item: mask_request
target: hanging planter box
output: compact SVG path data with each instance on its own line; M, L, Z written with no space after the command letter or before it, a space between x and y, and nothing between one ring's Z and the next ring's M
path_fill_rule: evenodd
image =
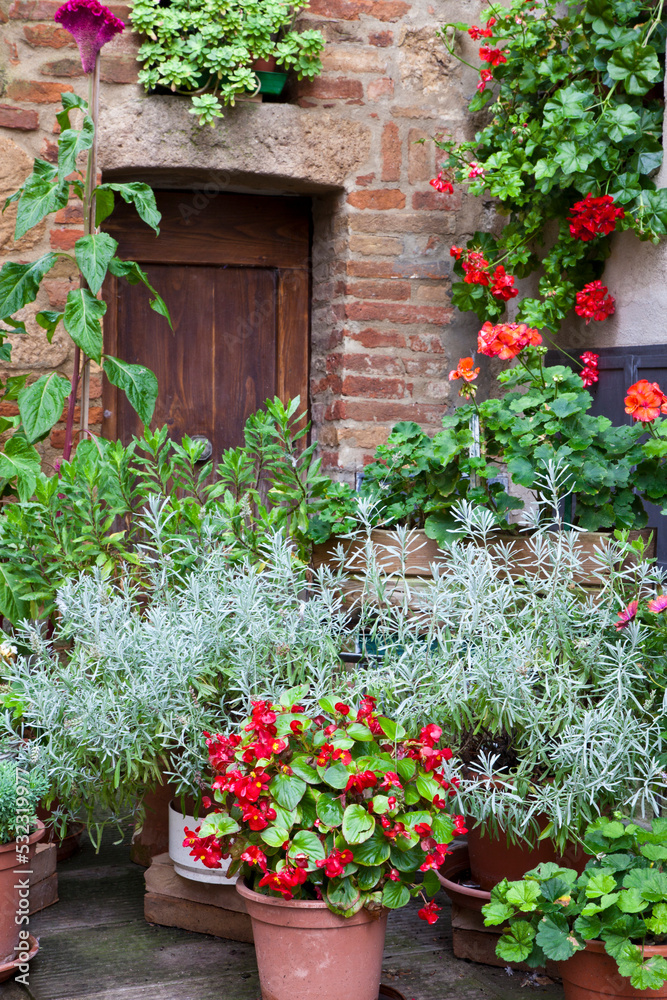
M287 78L287 73L262 71L254 70L260 82L259 94L265 94L280 95L284 89Z

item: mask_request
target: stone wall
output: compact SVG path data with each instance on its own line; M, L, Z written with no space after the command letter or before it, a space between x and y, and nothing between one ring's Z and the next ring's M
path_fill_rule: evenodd
M476 21L480 5L459 0L435 7L427 0L313 0L304 22L322 29L327 41L322 75L313 82L291 83L288 104L239 102L214 129L198 127L185 98L146 96L136 83L136 41L129 31L105 48L102 63L101 163L105 178L144 179L156 186L203 188L208 198L223 190L311 195L314 217L311 402L315 430L327 468L351 474L363 466L396 420L414 419L433 431L456 398L446 376L460 355L473 352L478 324L474 316L455 314L449 299L451 267L450 247L493 219L492 205L458 191L450 196L439 194L428 183L438 167L432 136L446 131L458 138L472 134L476 123L464 112L477 77L449 56L435 31L442 20ZM32 155L55 158L54 118L61 89L84 90L78 55L67 34L53 24L54 0L12 0L1 9L4 66L0 104L0 194L12 191L29 170ZM11 210L3 217L0 238L13 259L26 259L51 246L69 250L80 233L81 219L76 203L57 214L50 230L42 224L15 247L10 242ZM43 332L29 323L30 337L17 342L15 361L37 372L57 366L66 373L71 362L65 338L47 346ZM43 307L61 305L73 275L61 263L45 283ZM616 331L614 343L633 342L634 329ZM50 444L61 448L63 429L55 428ZM626 251L620 240L616 255L622 271ZM112 5L113 10L126 21L128 9ZM473 60L476 47L465 38Z

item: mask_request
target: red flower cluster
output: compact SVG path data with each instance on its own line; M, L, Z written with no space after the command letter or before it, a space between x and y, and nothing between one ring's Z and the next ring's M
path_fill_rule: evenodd
M269 702L261 701L251 702L252 707L251 720L245 727L245 732L254 732L257 740L244 748L243 759L246 763L251 763L256 760L269 759L275 754L281 753L288 745L286 740L277 737L277 730L275 725L276 715Z
M222 851L218 840L213 834L202 838L197 835L201 827L197 827L196 831L189 830L187 827L183 830L186 836L181 846L190 848L190 856L200 861L207 867L213 869L217 869L221 868Z
M440 193L452 194L454 189L451 182L444 180L442 171L440 171L437 176L429 181L430 185L434 187Z
M324 743L320 749L317 759L317 766L321 767L325 767L338 761L346 765L350 764L352 759L350 752L340 748L334 748L333 744Z
M209 759L211 765L214 770L224 770L226 766L234 761L236 749L242 741L240 736L235 734L229 736L219 735L212 737L208 732L204 732L205 741L208 749Z
M491 292L494 297L502 299L506 301L518 295L518 289L514 287L515 276L506 274L504 266L498 265L492 277L493 284L491 288Z
M353 852L348 849L341 851L334 848L326 859L316 861L316 867L325 869L325 875L330 878L340 877L343 873L347 865L353 861Z
M345 789L346 792L351 791L358 793L362 793L365 789L372 788L377 784L377 777L373 771L367 770L356 774L351 775L347 782Z
M614 206L613 198L608 195L594 198L590 192L584 199L574 204L569 219L571 236L584 241L588 241L599 235L608 235L616 228L616 220L625 218L624 208Z
M443 864L446 856L451 853L446 844L436 844L432 853L427 854L426 858L420 867L420 871L425 872L431 869L438 870Z
M449 372L449 380L455 380L462 379L467 383L474 381L477 377L480 371L479 367L473 369L473 361L472 357L468 357L459 359L457 368Z
M493 74L491 70L484 68L480 69L480 78L476 86L476 89L481 92L485 90L486 84L493 79Z
M430 925L434 924L438 919L437 913L441 910L441 907L437 905L434 901L431 901L418 911L418 917L423 920L424 920Z
M645 423L652 422L661 414L667 414L667 397L662 391L657 383L651 383L646 380L639 380L628 389L625 399L625 412L632 415L633 419Z
M307 879L308 873L305 867L286 865L282 870L273 872L267 872L259 882L260 887L266 886L271 890L280 893L284 899L288 900L292 899L294 894L293 890L298 886L304 884Z
M265 874L267 870L267 858L263 851L258 846L250 845L246 849L241 855L241 859L252 866L257 865Z
M599 373L598 369L599 355L593 352L587 351L580 356L580 360L584 362L584 366L580 374L584 387L587 387L599 381Z
M586 318L587 326L591 320L603 321L615 312L615 300L613 296L609 295L607 286L602 285L600 280L587 283L576 295L575 313Z
M494 325L487 321L479 332L478 337L478 349L480 353L490 357L497 357L504 361L514 358L526 347L530 345L534 346L542 343L542 338L537 330L529 327L525 324L507 323Z
M491 38L493 33L492 29L496 22L496 19L492 17L488 20L486 28L481 28L473 24L467 31L472 40L478 40L481 38Z
M384 732L375 714L376 704L376 698L369 696L363 697L357 712L357 722L366 724L374 735L384 735Z
M488 45L482 45L479 50L479 56L482 61L494 66L497 66L508 61L506 57L500 49L492 47Z

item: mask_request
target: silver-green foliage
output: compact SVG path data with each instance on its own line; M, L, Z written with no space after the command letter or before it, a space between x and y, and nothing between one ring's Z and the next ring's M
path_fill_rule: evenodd
M51 790L71 814L86 815L95 840L101 831L94 823L103 810L117 820L132 813L144 790L159 781L163 770L183 792L197 791L206 756L202 731L224 732L246 715L252 697L277 697L280 689L310 680L312 699L330 690L332 666L345 634L346 617L333 590L321 585L304 601L306 569L279 535L267 540L265 564L230 565L224 548L211 540L195 551L200 563L186 576L174 575L169 554L160 557L160 501L155 497L152 522L146 516L146 532L153 535L146 565L149 582L141 590L127 583L112 584L97 571L66 583L58 593L59 619L53 639L47 640L38 627L25 623L18 639L32 650L4 671L7 679L23 701L23 722L33 733L31 749L51 778ZM12 723L5 718L5 739L11 739Z

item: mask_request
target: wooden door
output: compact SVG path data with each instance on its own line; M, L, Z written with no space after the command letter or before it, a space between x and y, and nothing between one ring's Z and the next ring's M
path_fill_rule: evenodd
M119 204L104 228L119 241L119 256L137 261L168 306L174 328L172 333L165 319L150 309L147 289L110 277L104 296L109 305L105 323L105 351L126 361L147 365L158 377L159 392L152 427L168 425L171 437L179 442L184 434L205 436L211 443L214 460L227 448L241 443L244 421L270 397L292 398L299 394L304 408L308 401L309 319L309 205L306 199L217 194L201 212L190 210L197 192L156 192L162 219L159 238L139 220L131 207ZM140 421L123 394L107 383L104 387L104 435L127 441L142 431Z

